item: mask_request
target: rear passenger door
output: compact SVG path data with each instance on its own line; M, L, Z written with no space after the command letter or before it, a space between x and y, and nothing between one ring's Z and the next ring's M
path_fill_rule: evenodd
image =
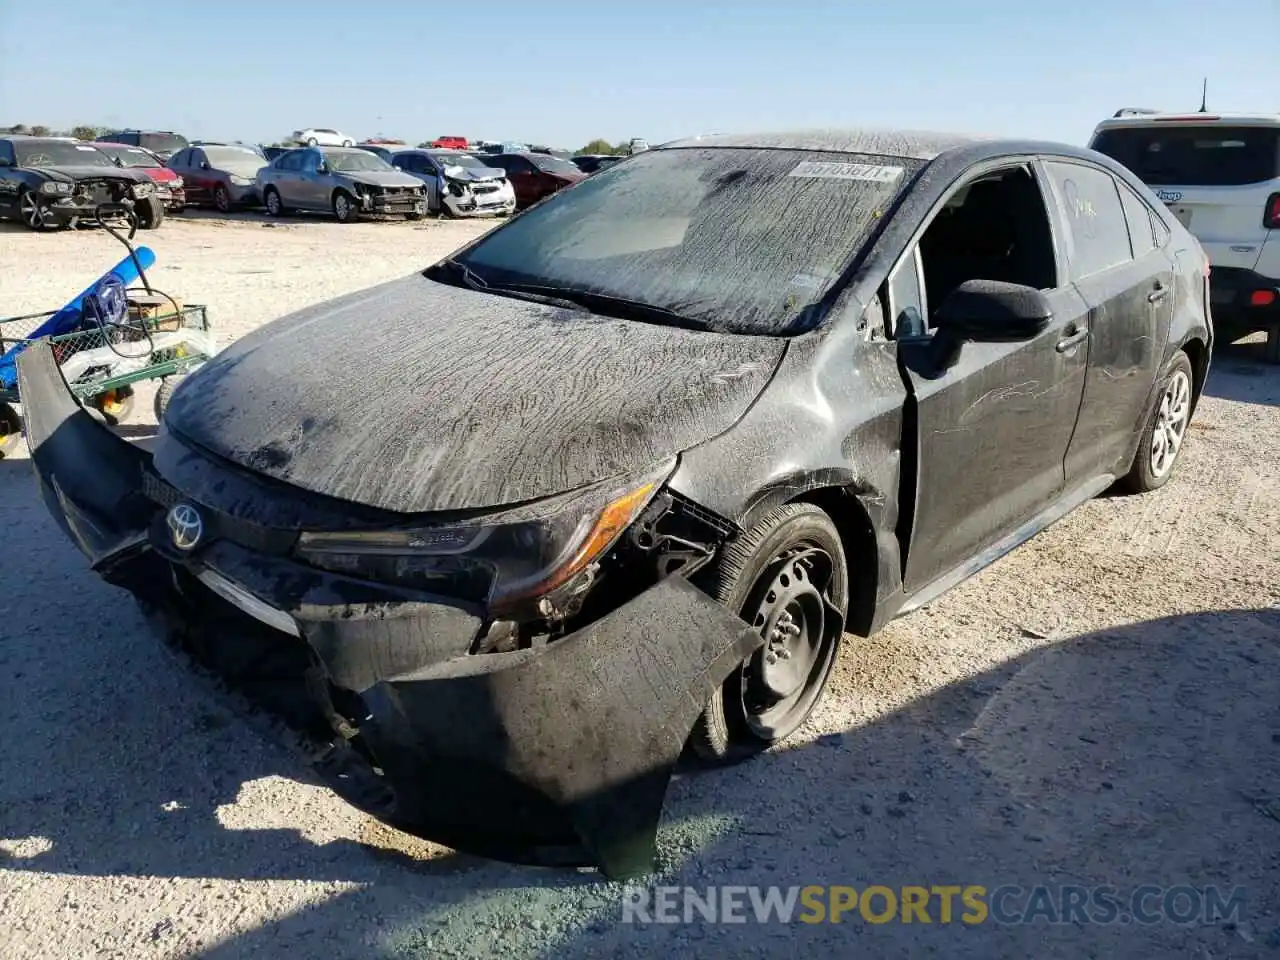
M1157 245L1149 207L1103 168L1075 160L1049 159L1044 162L1062 229L1070 278L1088 306L1088 361L1083 401L1065 464L1068 489L1105 474L1119 475L1126 471L1137 426L1141 421L1167 338L1174 285L1173 263Z

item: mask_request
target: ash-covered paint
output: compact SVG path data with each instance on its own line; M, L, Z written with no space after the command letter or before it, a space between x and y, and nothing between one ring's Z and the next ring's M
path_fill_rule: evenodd
M516 503L560 493L600 479L640 471L733 425L767 382L786 346L781 340L693 331L598 316L457 288L415 275L275 321L244 338L203 367L175 396L165 416L169 429L245 469L329 497L403 513L458 510Z
M1087 353L1072 336L1095 316L1063 258L1047 325L1035 341L963 343L939 366L933 340L895 343L886 338L880 295L889 271L954 185L993 164L1035 166L1040 155L1095 162L1147 195L1123 167L1087 150L1030 142L970 142L927 159L942 141L845 136L722 139L723 145L848 150L914 159L915 176L836 287L820 326L789 338L703 333L601 318L445 286L417 275L296 314L247 337L201 371L173 400L154 466L182 495L266 530L244 529L267 543L280 528L356 526L413 512L481 507L539 498L680 454L670 488L701 509L745 527L778 502L808 496L832 514L855 574L847 623L866 634L905 607L963 579L1100 489L1132 456L1170 357L1189 342L1200 386L1213 340L1190 235L1171 222L1170 263L1178 262L1174 304L1150 325L1149 339L1099 336ZM667 580L554 642L506 654L466 655L487 613L477 605L420 596L302 568L281 552L221 542L196 557L168 558L147 543L137 522L144 509L127 480L146 466L127 445L88 435L106 429L75 408L44 344L21 357L28 437L49 507L106 578L170 613L179 629L205 624L171 577L207 562L299 620L305 654L372 703L371 738L393 780L411 787L399 821L427 835L487 847L579 843L618 870L633 870L653 849L644 821L655 818L673 759L707 693L758 637L684 583ZM452 778L449 792L424 791L423 774L442 759ZM1076 418L1094 401L1099 408L1073 451ZM242 613L217 640L249 636ZM1116 296L1132 307L1152 303L1124 287ZM1050 206L1051 228L1061 237L1062 213Z

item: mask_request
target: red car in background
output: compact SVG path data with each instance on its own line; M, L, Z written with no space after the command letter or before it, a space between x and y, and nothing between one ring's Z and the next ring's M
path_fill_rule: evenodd
M430 147L436 149L449 149L466 151L469 147L468 141L466 137L456 136L442 136L431 142Z
M546 154L530 153L478 154L478 158L484 165L504 169L515 193L518 211L523 209L564 188L585 179L586 175L576 165L566 160Z
M184 181L177 173L167 168L157 155L142 147L109 142L95 142L91 144L107 156L119 167L142 169L155 184L155 196L168 212L179 212L184 209L186 202Z

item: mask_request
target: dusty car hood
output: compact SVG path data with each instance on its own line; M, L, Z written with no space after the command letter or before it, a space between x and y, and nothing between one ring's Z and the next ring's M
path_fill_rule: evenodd
M447 168L456 172L447 174L449 178L462 182L488 182L504 180L506 176L505 172L494 168L491 173L480 171L474 168L460 167L455 168L451 166Z
M354 171L348 172L338 171L336 175L355 182L383 186L420 186L421 182L418 178L396 171Z
M316 493L391 511L411 513L496 506L548 496L603 478L644 469L731 427L765 386L785 349L785 340L700 332L600 317L444 285L416 274L281 318L243 338L205 365L175 395L164 417L167 428L242 467Z
M70 182L92 179L112 179L130 182L143 182L150 179L146 174L126 168L96 166L92 165L60 165L52 166L25 168L30 171L41 175L48 180Z

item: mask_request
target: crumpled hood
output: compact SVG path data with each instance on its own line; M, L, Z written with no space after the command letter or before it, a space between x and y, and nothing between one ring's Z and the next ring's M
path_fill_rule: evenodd
M701 332L607 318L449 286L416 274L280 318L232 345L195 373L173 399L164 417L167 428L233 463L312 492L391 511L409 513L491 507L545 497L611 476L634 473L722 432L738 420L769 380L786 347L782 339Z
M394 171L337 171L337 175L358 183L369 184L386 187L421 186L421 181L417 178L413 177L408 174L392 170Z
M466 183L473 182L487 182L504 180L506 176L505 172L495 168L490 172L486 172L473 168L459 166L446 166L448 171L446 175L451 179Z
M59 165L41 167L25 168L43 176L46 180L72 182L90 179L112 179L133 182L144 182L150 179L146 174L125 168L91 165Z

